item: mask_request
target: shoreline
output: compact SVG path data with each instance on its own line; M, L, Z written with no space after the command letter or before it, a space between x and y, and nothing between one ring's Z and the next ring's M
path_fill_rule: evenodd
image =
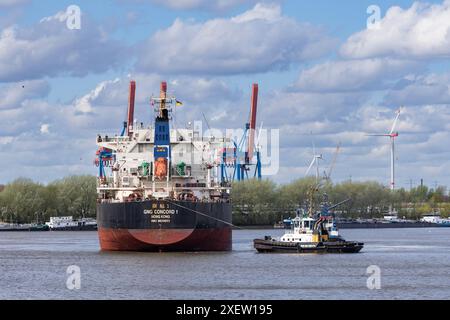
M337 227L340 229L390 229L413 228L444 228L449 227L450 229L450 224L442 224L422 222L415 222L393 223L356 223L337 223ZM240 229L245 230L269 230L290 229L288 228L276 228L271 225L253 225L247 226L237 226L232 229L236 230Z
M444 228L449 227L450 229L450 224L443 224L420 222L392 223L337 223L337 227L340 229L391 229L414 228ZM234 230L285 230L290 228L279 227L275 227L272 225L237 225L231 228ZM77 229L67 230L52 230L24 228L14 228L10 229L4 228L5 229L0 228L0 233L3 232L50 232L73 231L97 231L95 230L83 230Z

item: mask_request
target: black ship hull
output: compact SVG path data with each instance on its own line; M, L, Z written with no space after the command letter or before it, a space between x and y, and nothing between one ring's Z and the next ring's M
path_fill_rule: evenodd
M102 203L97 205L97 213L98 231L101 249L108 251L149 251L154 252L177 251L230 251L232 246L231 213L231 204L219 202L215 203L178 201L153 200L149 201L113 203Z
M300 244L275 241L271 239L254 239L254 247L258 252L263 253L356 253L360 252L364 245L363 243L344 241L335 241L316 243L304 243Z

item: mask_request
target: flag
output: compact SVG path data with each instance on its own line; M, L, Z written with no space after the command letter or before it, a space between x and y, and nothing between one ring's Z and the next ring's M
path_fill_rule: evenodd
M177 100L176 101L176 106L179 107L177 106L182 106L183 104L183 103Z

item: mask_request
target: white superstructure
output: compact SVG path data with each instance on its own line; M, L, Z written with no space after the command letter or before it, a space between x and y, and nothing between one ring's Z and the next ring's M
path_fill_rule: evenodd
M63 216L59 217L50 217L50 221L45 223L51 230L57 230L86 229L94 229L97 227L97 223L96 219L90 218L82 218L78 220L74 220L72 216Z
M331 239L340 239L339 232L334 220L330 217L322 217L318 219L310 218L303 210L296 214L298 215L291 221L291 228L278 240L282 242L299 243L314 243L323 241L327 241Z
M230 184L224 182L224 167L228 161L232 161L229 154L224 156L224 150L234 149L230 138L209 136L204 136L200 126L188 124L187 128L176 128L171 126L173 105L181 104L174 98L167 95L167 83L161 83L161 91L159 99L152 97L151 102L155 112L155 120L146 128L143 123L138 124L134 119L134 98L136 85L133 80L130 84L130 93L128 119L121 135L111 137L98 135L97 140L98 150L96 163L99 167L98 192L100 202L122 202L158 199L164 199L198 201L225 201L229 198Z

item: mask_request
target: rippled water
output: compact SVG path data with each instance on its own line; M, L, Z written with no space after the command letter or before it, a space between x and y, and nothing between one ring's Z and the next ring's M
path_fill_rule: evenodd
M0 299L324 299L450 299L450 228L422 229L341 230L343 236L349 240L363 241L367 244L360 254L341 255L337 254L316 255L312 254L257 254L252 247L252 239L268 234L280 235L283 230L234 230L233 253L112 253L100 252L96 232L38 232L0 233ZM368 276L365 271L369 265L378 265L381 270L381 290L369 290L366 285ZM81 290L66 289L67 268L72 264L81 268Z

